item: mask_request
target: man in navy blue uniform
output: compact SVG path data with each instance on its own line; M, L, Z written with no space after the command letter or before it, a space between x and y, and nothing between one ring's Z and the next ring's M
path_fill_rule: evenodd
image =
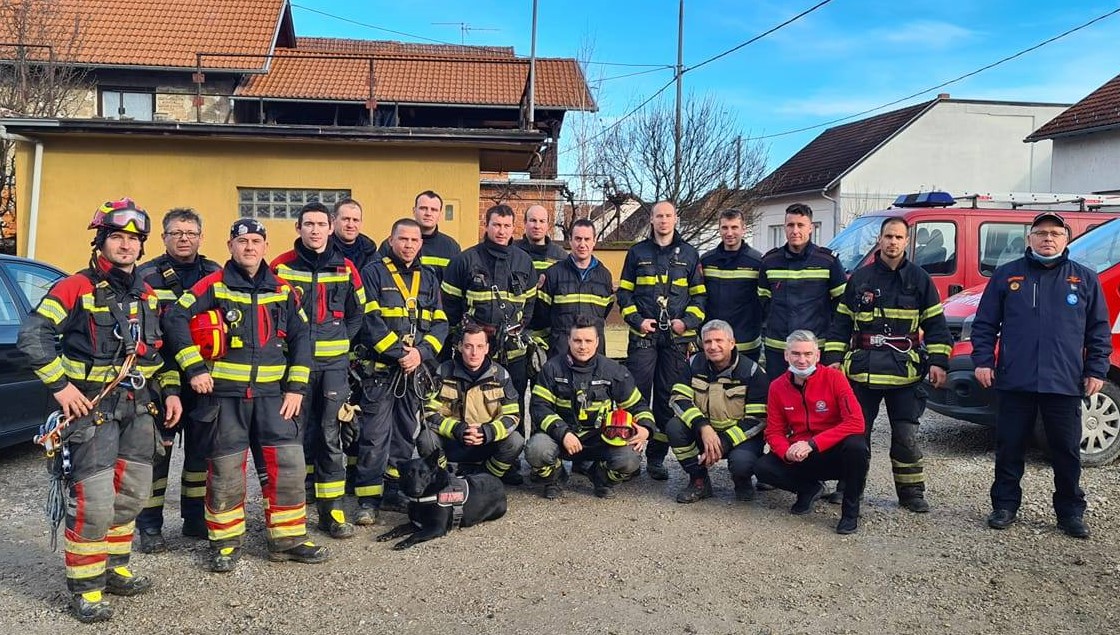
M1069 229L1061 215L1047 212L1035 217L1028 238L1029 247L1024 257L997 268L983 295L972 329L973 354L976 378L981 385L996 388L999 395L995 476L991 490L992 510L987 524L994 529L1005 529L1014 522L1021 502L1025 443L1040 413L1052 455L1055 489L1053 501L1059 529L1074 538L1089 538L1089 531L1082 519L1086 504L1080 481L1081 399L1100 391L1108 370L1111 347L1107 308L1096 272L1068 258ZM996 358L997 339L1015 345L1001 347Z

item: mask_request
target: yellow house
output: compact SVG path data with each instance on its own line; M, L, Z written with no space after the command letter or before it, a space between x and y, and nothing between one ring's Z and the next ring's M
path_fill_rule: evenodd
M72 272L88 262L90 233L85 229L96 208L104 201L129 195L151 214L156 224L168 208L190 206L204 216L203 254L224 262L229 225L240 216L256 217L268 225L271 256L287 250L295 239L295 215L304 202L313 197L328 203L346 195L360 201L364 209L364 233L381 242L395 219L410 215L416 193L429 189L439 192L446 202L441 229L467 246L477 242L480 172L526 165L544 141L546 135L536 131L292 126L96 120L4 120L0 134L18 140L16 190L19 255L40 259ZM149 258L163 251L156 235L146 251Z

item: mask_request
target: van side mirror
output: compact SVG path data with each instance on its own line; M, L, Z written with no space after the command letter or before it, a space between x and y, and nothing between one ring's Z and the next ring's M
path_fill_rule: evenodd
M963 285L959 284L952 284L948 286L948 295L951 296L961 292L963 289Z

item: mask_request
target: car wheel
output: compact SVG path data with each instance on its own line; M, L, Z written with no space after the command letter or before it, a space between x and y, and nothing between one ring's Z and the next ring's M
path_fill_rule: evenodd
M1082 410L1082 431L1080 449L1082 466L1095 467L1112 464L1120 455L1120 387L1110 381L1106 381L1101 391L1091 397L1084 398ZM1049 448L1040 417L1036 422L1034 430L1035 444L1049 456Z

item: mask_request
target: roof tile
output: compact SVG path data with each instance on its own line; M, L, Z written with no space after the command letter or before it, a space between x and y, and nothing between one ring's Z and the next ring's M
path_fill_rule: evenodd
M1120 126L1120 75L1118 75L1051 120L1027 137L1025 141L1037 141L1092 130Z

